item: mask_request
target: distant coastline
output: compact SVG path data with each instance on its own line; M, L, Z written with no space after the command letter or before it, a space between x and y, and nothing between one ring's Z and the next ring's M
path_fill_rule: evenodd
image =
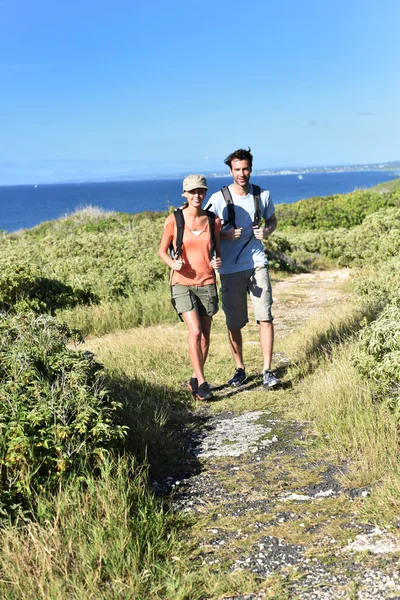
M338 166L314 167L275 169L257 169L253 170L252 175L258 176L269 175L267 176L282 175L301 175L313 173L331 173L348 172L371 171L384 171L397 172L400 177L400 161L394 161L396 162L371 165L360 165ZM204 173L209 177L226 177L226 173Z
M313 166L307 167L293 167L261 169L254 169L251 174L254 176L304 175L314 173L333 173L348 172L371 171L389 171L400 177L400 161L390 161L390 162L366 164L344 165ZM138 181L179 179L185 177L190 171L183 171L170 174L132 175L117 176L99 180L98 179L69 181L58 182L60 183L94 183L99 182ZM209 178L223 178L229 174L225 171L203 171L201 172Z
M53 180L54 173L35 177L32 173L25 173L20 178L14 170L14 181L1 181L2 176L7 175L0 165L0 187L73 184L142 181L168 180L181 179L194 170L177 171L168 173L143 173L127 172L114 175L103 173L81 173L75 172L65 173ZM263 168L253 169L253 176L301 175L323 173L357 172L364 171L378 171L383 172L388 171L393 172L396 176L400 176L400 160L386 162L362 164L296 167ZM218 178L227 177L227 171L197 169L209 178Z

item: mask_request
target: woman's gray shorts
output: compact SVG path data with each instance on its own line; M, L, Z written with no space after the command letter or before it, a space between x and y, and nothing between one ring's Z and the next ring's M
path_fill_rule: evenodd
M178 284L174 284L171 289L172 303L178 315L196 309L200 317L201 316L214 316L218 311L218 296L215 284L210 284L202 286L189 286Z
M255 268L230 274L221 274L221 283L222 305L226 318L226 323L229 330L238 330L245 326L248 320L247 293L251 297L257 322L266 321L272 321L273 317L271 312L273 300L270 280L267 265L262 265Z

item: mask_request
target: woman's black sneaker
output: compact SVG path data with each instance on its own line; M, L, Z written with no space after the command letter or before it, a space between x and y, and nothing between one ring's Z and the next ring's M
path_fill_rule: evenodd
M197 394L198 386L198 379L194 377L191 377L187 385L188 385L188 387L191 391L193 395L195 395Z
M199 400L209 400L213 398L213 395L209 385L206 381L199 385L195 395Z
M246 379L246 374L244 369L243 368L239 368L237 369L236 369L235 373L232 378L228 381L228 385L230 385L236 387L240 386Z

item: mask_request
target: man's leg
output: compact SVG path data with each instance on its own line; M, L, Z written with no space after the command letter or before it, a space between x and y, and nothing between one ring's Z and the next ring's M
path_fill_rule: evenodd
M221 275L222 306L225 314L229 341L232 354L236 367L236 371L233 376L228 382L228 385L237 386L241 385L246 378L245 369L243 361L243 346L241 330L246 324L248 320L247 305L247 282L249 275L249 271L245 271L234 274Z
M274 332L273 319L271 309L273 301L270 281L267 267L257 267L251 280L249 288L254 307L255 315L260 327L260 342L263 360L263 384L265 388L271 389L278 386L282 383L271 370L272 359L274 340Z
M263 358L263 384L264 388L269 390L278 388L282 385L282 381L271 370L272 355L273 351L274 337L274 327L272 321L260 321L260 339Z
M229 339L232 355L236 365L236 368L244 369L243 356L243 347L241 329L229 330L228 328L228 333Z
M263 361L263 371L271 369L272 356L273 352L274 336L274 327L272 321L262 321L259 323L260 327L260 341L262 353Z

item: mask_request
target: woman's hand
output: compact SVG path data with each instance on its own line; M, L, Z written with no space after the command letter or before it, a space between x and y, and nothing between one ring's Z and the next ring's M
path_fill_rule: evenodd
M180 258L178 258L174 260L171 268L175 271L179 271L182 269L183 265L183 260Z
M222 265L222 261L220 257L214 257L210 262L211 267L215 270L218 270Z

